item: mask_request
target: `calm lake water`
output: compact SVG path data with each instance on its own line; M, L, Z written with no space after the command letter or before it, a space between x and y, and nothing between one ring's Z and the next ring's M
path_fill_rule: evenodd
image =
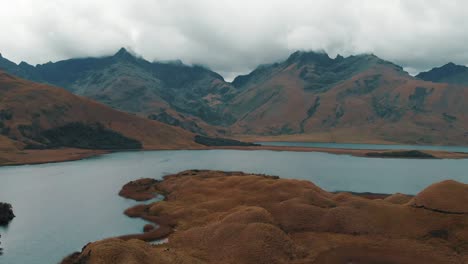
M468 147L460 146L442 146L420 145L395 145L373 144L364 144L342 143L327 143L305 142L256 142L259 144L267 146L283 146L306 147L328 148L351 149L358 149L379 150L383 150L387 149L394 150L431 150L440 151L459 152L468 153Z
M446 179L454 179L468 184L468 160L433 160L373 159L323 153L258 151L213 150L201 151L162 151L117 153L79 161L38 165L30 165L11 167L0 167L0 201L12 203L16 217L7 228L0 228L1 239L4 255L0 257L0 264L32 264L57 263L66 255L78 250L88 242L112 236L141 232L144 222L138 219L131 219L123 215L123 210L137 203L117 196L120 189L128 181L144 177L160 178L164 175L190 169L210 169L271 174L287 178L308 179L328 191L346 190L344 191L392 193L397 192L415 194L432 183Z

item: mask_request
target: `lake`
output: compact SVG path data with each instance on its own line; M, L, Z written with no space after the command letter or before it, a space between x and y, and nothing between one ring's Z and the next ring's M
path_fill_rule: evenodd
M123 215L123 211L137 202L119 197L118 193L121 187L129 181L144 177L160 178L164 175L190 169L209 169L271 174L287 178L306 179L329 191L345 190L343 191L389 193L400 192L410 194L415 194L432 183L446 179L452 179L468 183L468 160L431 160L363 158L346 155L335 155L326 153L269 151L210 150L174 151L123 152L77 161L60 163L6 167L0 167L0 201L12 203L16 217L7 228L0 228L1 239L4 255L0 257L0 263L13 264L57 263L66 255L78 250L88 242L119 235L141 232L145 221L138 219L131 219Z

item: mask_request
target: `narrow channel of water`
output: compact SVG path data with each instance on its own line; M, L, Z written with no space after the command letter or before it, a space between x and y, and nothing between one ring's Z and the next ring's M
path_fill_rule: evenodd
M275 141L271 142L256 142L259 144L267 146L282 146L305 147L327 148L340 149L353 149L376 150L387 150L385 149L394 150L429 150L440 151L457 152L468 153L468 147L460 146L444 146L422 145L395 145L373 144L364 144L342 143L329 143L307 142L278 142Z

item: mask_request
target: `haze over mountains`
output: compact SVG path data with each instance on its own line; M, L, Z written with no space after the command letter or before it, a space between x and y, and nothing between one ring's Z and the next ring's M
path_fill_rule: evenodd
M4 58L0 58L0 68L12 74L37 82L49 83L101 102L117 109L175 125L199 134L213 135L266 137L277 136L293 139L299 136L304 139L335 142L396 142L416 144L468 144L468 106L463 102L468 94L467 71L463 71L463 66L449 65L412 77L399 66L369 54L346 57L338 56L334 59L323 53L299 51L291 55L287 60L269 65L260 66L248 75L239 76L231 83L225 81L219 74L200 66L188 66L178 62L167 63L149 62L121 49L111 57L73 59L34 66L23 63L17 65Z

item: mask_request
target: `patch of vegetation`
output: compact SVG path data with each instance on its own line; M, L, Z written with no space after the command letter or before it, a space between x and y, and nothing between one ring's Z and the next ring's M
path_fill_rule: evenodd
M372 99L372 107L374 111L375 114L381 118L394 122L395 122L401 119L403 115L403 110L398 107L396 103L398 100L398 96L393 99L395 100L391 100L389 95L380 98L374 97Z
M172 116L165 111L161 112L162 113L148 115L148 119L155 120L174 126L177 126L195 133L200 134L206 134L205 132L196 122L189 120L182 121Z
M339 104L336 104L335 109L334 116L332 113L328 115L327 116L325 119L322 119L322 125L327 126L334 127L338 124L339 120L343 117L345 112L344 111L343 107Z
M409 100L411 105L411 109L415 111L416 112L423 112L424 110L424 104L426 100L426 98L433 92L433 88L429 91L427 88L421 87L416 87L414 93L409 96Z
M213 109L202 102L202 100L192 100L188 101L186 100L178 104L172 104L173 108L178 111L184 113L188 113L192 115L196 116L200 118L208 123L215 125L229 125L235 122L235 118L231 114L219 112L215 109Z
M361 95L368 94L377 89L380 87L382 76L380 75L372 75L374 76L369 76L368 78L360 80L356 80L353 87L348 89L344 91L339 94L340 97L343 97L351 95Z
M315 100L313 105L309 108L307 112L308 118L309 118L315 114L317 110L320 105L320 98L318 95Z
M12 119L13 115L12 111L9 109L3 109L1 110L0 111L0 134L3 135L7 136L8 135L10 131L10 127L4 122Z
M335 115L337 122L344 114L344 110L342 106L341 105L337 105L335 109Z
M36 127L35 129L32 124L30 125L26 125L22 124L17 126L18 129L23 136L27 138L35 138L38 136L36 135L35 135L34 131L36 131L40 128Z
M33 143L27 143L24 147L25 150L41 150L48 149L51 148L46 145Z
M64 147L70 147L88 149L140 149L142 146L140 142L134 139L129 138L115 131L106 128L101 124L97 123L97 124L70 123L64 126L43 131L42 132L38 122L33 122L37 119L33 119L32 125L18 125L18 129L23 136L39 143L40 144L30 143L25 146L26 149L42 149Z
M47 130L36 136L30 138L44 145L44 148L48 148L69 147L87 149L141 149L142 145L139 141L125 136L117 132L104 127L102 124L86 124L77 122L75 123L70 123L64 126ZM30 126L23 126L20 131L28 133L30 132ZM30 144L28 148L42 148L42 146Z
M6 126L3 121L0 121L0 134L4 135L8 135L10 130L9 127Z
M221 138L215 138L197 135L195 137L195 142L202 145L209 146L260 146L257 144L248 142L244 142L231 139Z
M11 120L13 116L13 114L11 110L9 109L4 109L0 110L0 120Z
M454 116L450 115L446 113L443 113L442 115L445 121L448 122L454 122L458 119Z
M371 157L394 158L409 158L430 159L435 159L436 157L430 154L421 151L415 150L411 150L409 151L402 151L382 152L370 152L365 154L366 156Z
M313 72L305 67L300 73L300 77L308 83L303 87L307 90L313 91L318 93L327 91L335 84L341 81L340 76L332 72L321 71L317 73Z
M46 116L53 114L61 116L63 115L69 110L70 106L66 104L60 105L55 104L53 107L49 107L45 109L41 109L41 112ZM36 113L32 115L39 116L40 116L40 114Z
M289 126L289 124L286 124L282 126L277 133L273 133L276 134L280 135L289 134L293 134L295 133L294 129Z
M310 118L315 114L317 110L320 105L320 100L321 100L319 96L318 95L315 99L314 104L308 109L307 113L307 117L301 121L300 126L300 130L303 134L305 129L306 128L304 128L306 121Z
M444 229L436 229L438 230L433 230L429 232L429 236L432 237L438 238L446 240L449 238L449 234L448 230Z

